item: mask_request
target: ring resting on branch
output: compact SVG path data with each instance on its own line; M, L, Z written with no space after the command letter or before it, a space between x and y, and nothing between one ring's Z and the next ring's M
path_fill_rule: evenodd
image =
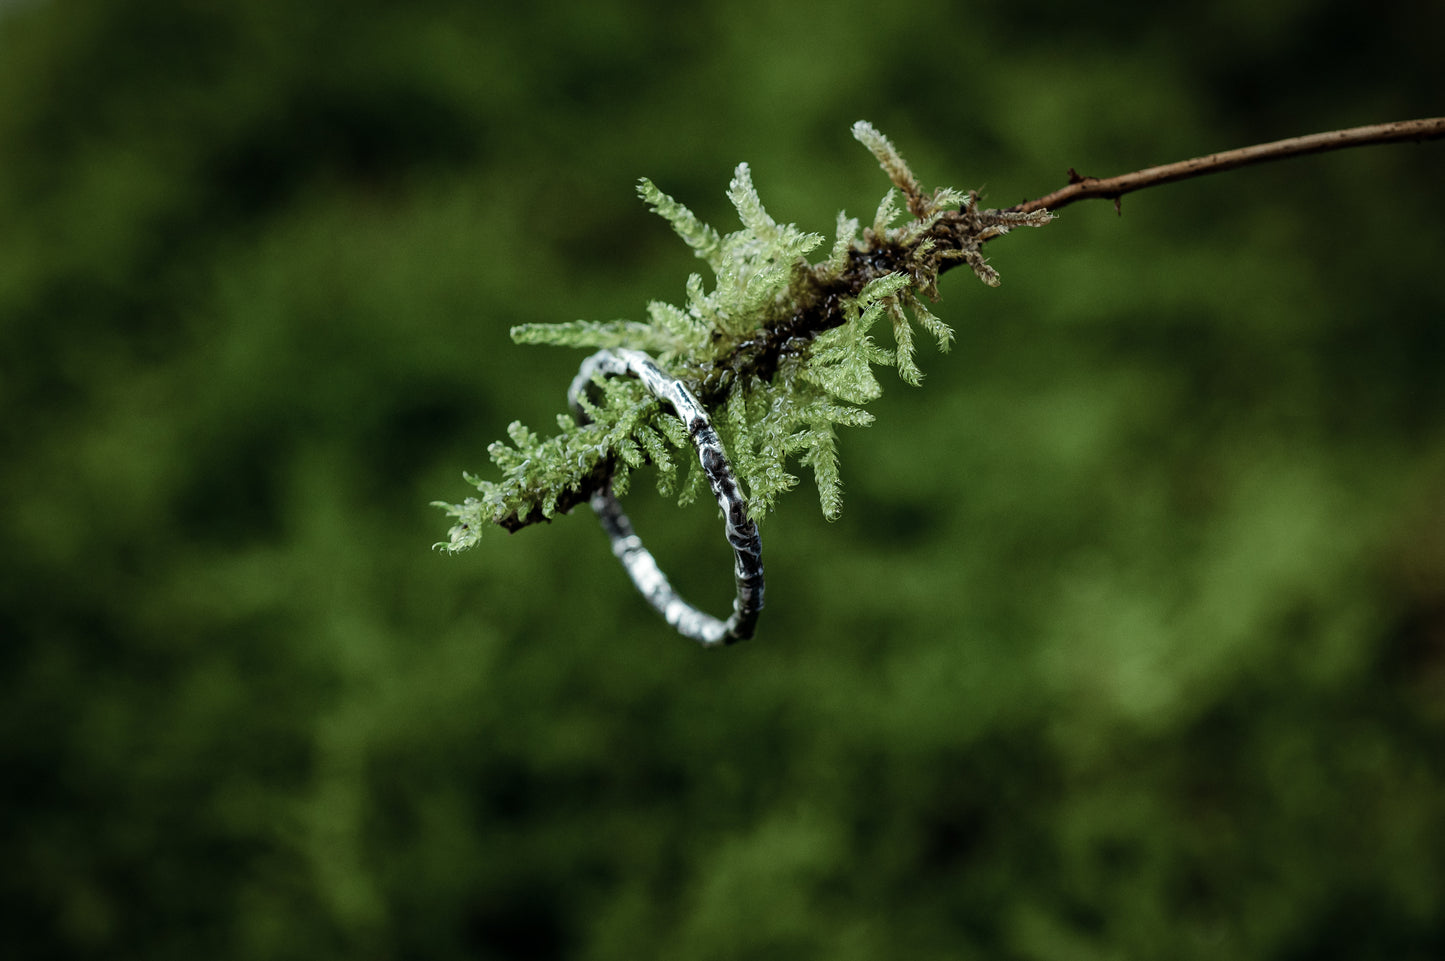
M736 593L732 615L724 622L692 606L677 593L634 531L609 482L591 495L590 504L610 539L613 553L621 562L639 591L676 631L709 647L751 638L764 600L764 578L759 535L732 471L726 453L705 409L681 381L668 376L644 352L621 349L601 350L584 360L569 390L569 402L579 423L586 423L588 416L581 401L598 376L637 377L652 395L672 407L696 449L697 458L724 518L725 536L733 550Z
M914 362L913 327L921 327L946 351L953 333L923 302L937 300L939 275L964 263L990 287L1000 280L982 254L983 245L1019 227L1047 225L1058 207L1086 198L1114 199L1138 189L1256 163L1374 143L1434 140L1445 136L1445 117L1340 130L1229 151L1104 179L1070 175L1068 187L1004 210L981 208L977 193L944 188L925 192L892 144L865 121L854 125L853 135L871 151L893 183L870 227L840 213L831 255L814 264L804 257L825 239L771 219L757 196L747 164L739 165L728 191L744 229L724 236L644 179L638 191L711 269L717 282L710 292L697 273L689 278L684 306L651 302L648 321L573 322L512 328L514 341L593 348L568 391L572 416L558 416L559 433L543 439L517 422L507 428L511 444L493 443L487 452L504 474L500 482L465 475L480 493L458 504L438 502L456 521L440 547L454 552L473 546L490 525L513 532L589 501L635 586L673 627L706 647L720 646L751 637L763 604L764 582L757 522L780 493L796 485L792 464L812 468L825 516L832 520L842 509L834 430L872 422L863 406L882 392L871 368L892 365L904 381L917 386L923 376ZM686 503L709 489L718 505L734 555L736 600L726 621L701 612L679 596L635 533L620 504L633 468L657 467L659 490ZM878 323L891 328L893 348L875 343L870 332ZM685 479L673 452L691 448ZM905 209L912 219L893 226Z

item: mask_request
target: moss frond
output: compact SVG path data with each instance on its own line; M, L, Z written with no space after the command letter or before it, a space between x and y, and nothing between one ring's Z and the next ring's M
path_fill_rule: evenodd
M766 246L778 242L779 225L768 215L752 182L750 168L747 163L740 163L737 167L726 194L734 206L747 234L760 246Z
M922 203L922 190L907 164L890 141L866 121L857 121L852 129L853 136L872 152L895 186L903 193L910 209L921 218L927 214L923 209L915 209L915 203Z
M947 353L951 348L954 337L954 332L951 327L934 315L920 302L915 298L910 298L909 305L915 320L924 330L934 337L940 352Z
M871 369L875 365L890 364L893 359L892 353L876 346L861 323L855 323L818 335L811 353L812 363L799 373L799 378L820 388L828 394L851 404L865 404L881 396L882 389ZM871 315L876 319L879 309Z
M854 250L858 239L859 223L856 218L849 218L845 213L840 211L837 220L834 245L827 261L820 268L829 275L837 275L846 267L850 253Z
M668 221L680 238L694 250L697 256L709 264L715 270L719 268L721 253L721 237L715 229L704 223L688 208L660 190L648 178L640 178L638 186L639 195L649 204L651 210Z
M895 300L888 303L886 309L891 322L896 345L895 362L900 378L912 386L919 386L922 382L922 374L915 362L912 332L912 327L900 304Z
M803 463L813 470L822 512L827 520L832 521L841 516L842 504L841 483L836 450L836 433L830 424L807 432L802 457Z
M648 345L638 348L655 352L673 349L676 337L666 327L625 320L598 322L580 320L553 324L528 324L511 327L510 335L514 342L520 344L539 344L568 347L603 348Z
M877 209L872 228L875 235L884 236L901 211L897 201L897 195L895 190L890 188L881 201Z

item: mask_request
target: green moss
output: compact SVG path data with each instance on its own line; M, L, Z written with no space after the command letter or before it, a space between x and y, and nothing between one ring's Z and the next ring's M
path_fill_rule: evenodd
M689 276L682 306L652 301L646 322L624 320L517 326L511 331L515 342L598 349L624 347L646 351L666 370L684 381L710 410L755 517L759 517L798 482L791 463L811 469L825 516L836 519L842 509L835 428L867 425L873 418L860 407L882 394L873 367L892 366L904 382L918 386L923 376L914 359L914 324L947 351L954 333L922 303L936 298L938 274L963 262L990 286L999 281L980 253L981 245L1016 225L1041 226L1051 215L979 209L976 195L947 188L925 193L893 145L866 122L857 123L852 134L872 152L893 183L868 229L840 213L830 255L814 265L806 259L825 238L773 220L764 207L745 163L738 166L727 191L743 227L724 236L644 178L638 193L708 265L714 277L710 291L699 273ZM467 476L480 492L459 504L439 503L457 521L443 546L452 551L467 548L493 523L512 530L571 508L611 477L614 489L624 489L631 469L650 464L658 467L658 488L686 502L701 489L698 471L680 483L672 450L689 446L681 424L633 381L597 381L600 403L586 403L587 425L560 416L559 433L543 441L517 423L509 431L513 444L493 443L488 453L503 473L500 482ZM871 332L886 317L894 346L880 346ZM911 219L893 227L905 209Z

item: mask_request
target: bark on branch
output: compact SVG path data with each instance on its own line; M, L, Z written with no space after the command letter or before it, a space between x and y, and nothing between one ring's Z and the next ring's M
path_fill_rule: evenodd
M1303 136L1221 152L1107 178L1081 177L1070 169L1070 184L1053 192L1008 209L1020 212L1030 212L1046 208L1054 210L1080 200L1101 198L1117 200L1125 194L1149 187L1265 162L1359 146L1406 141L1424 141L1445 138L1445 117L1402 121L1344 129Z

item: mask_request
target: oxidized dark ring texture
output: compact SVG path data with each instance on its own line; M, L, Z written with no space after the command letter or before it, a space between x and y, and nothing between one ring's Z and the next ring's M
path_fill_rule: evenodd
M696 608L679 596L633 529L609 483L592 495L590 502L610 540L614 555L620 560L638 590L675 630L709 648L751 638L764 600L764 579L760 540L720 440L701 404L681 381L670 377L645 353L629 349L601 350L584 360L569 390L569 402L580 424L587 421L578 399L584 396L595 375L637 377L656 398L670 405L686 427L724 519L727 539L734 552L736 595L731 616L724 622Z

